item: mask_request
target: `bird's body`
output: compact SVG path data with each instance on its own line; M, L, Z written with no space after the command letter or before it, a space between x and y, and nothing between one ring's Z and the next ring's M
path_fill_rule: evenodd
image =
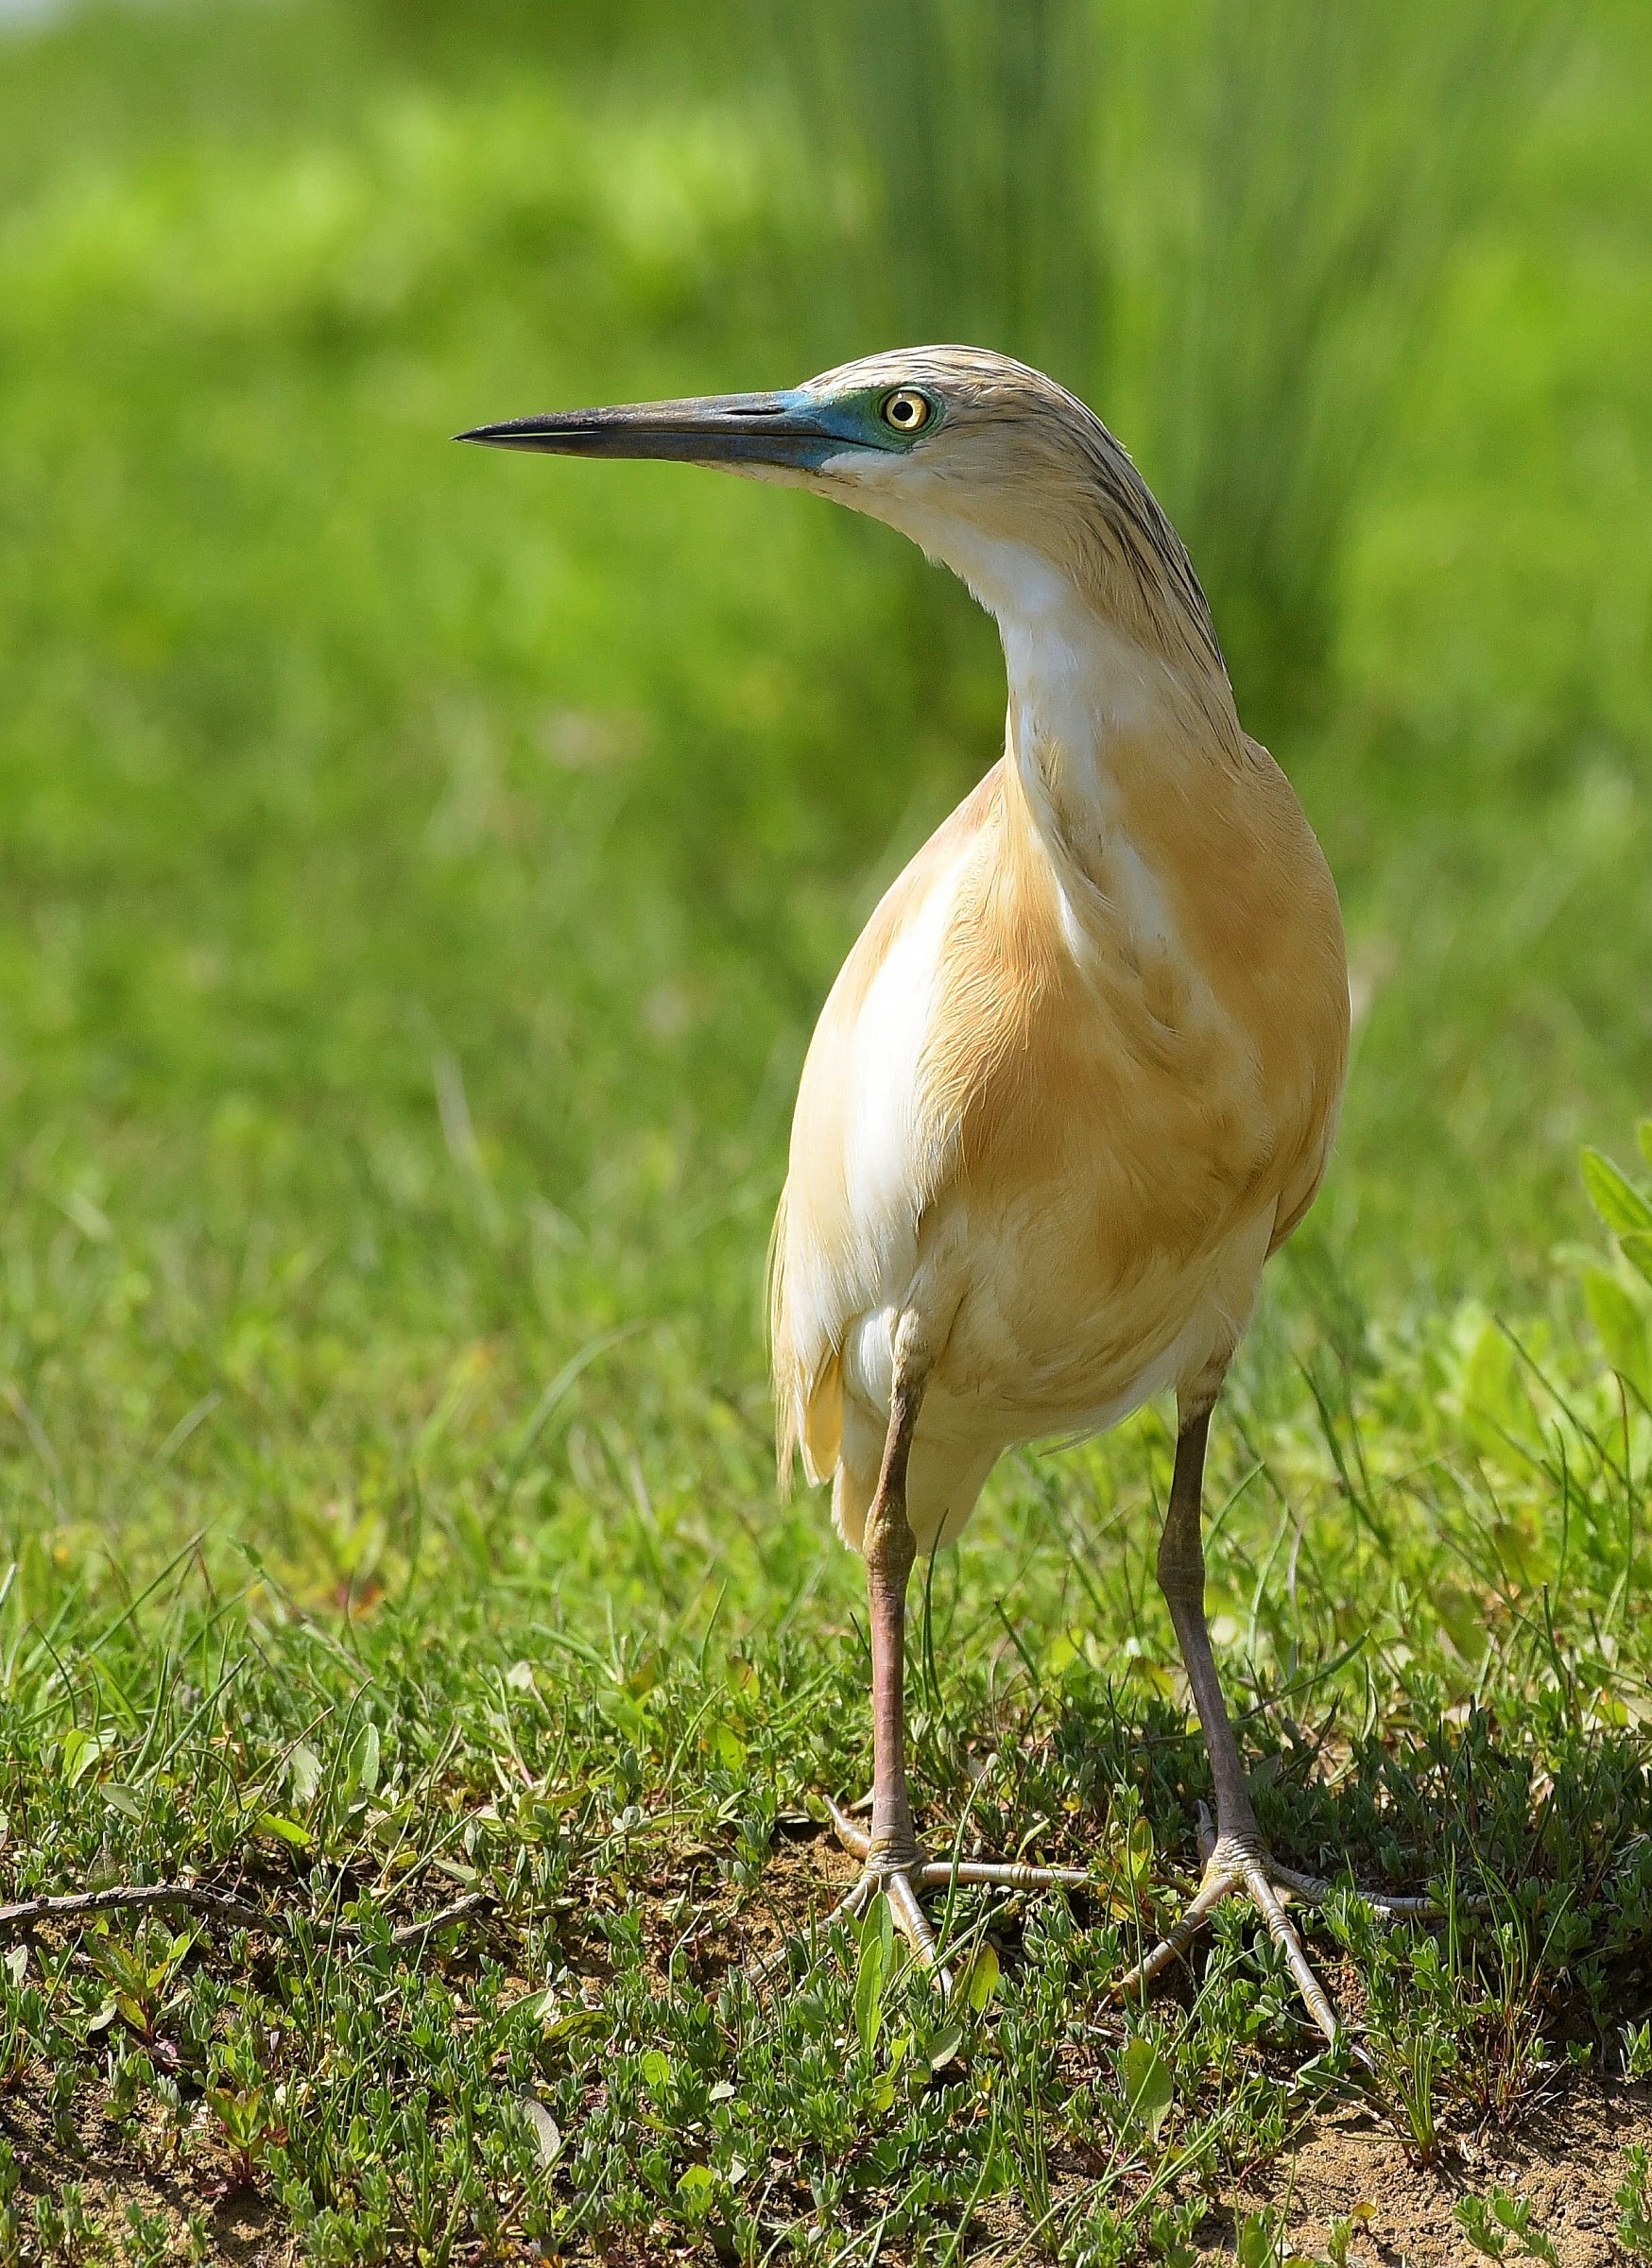
M1157 1567L1210 1751L1217 1819L1201 1887L1184 1919L1132 1973L1143 1983L1172 1960L1222 1897L1240 1891L1261 1911L1322 2032L1336 2024L1277 1892L1317 1896L1326 1886L1279 1865L1264 1843L1214 1666L1203 1599L1200 1493L1209 1417L1267 1260L1310 1205L1330 1155L1346 1068L1349 991L1335 888L1305 816L1273 760L1241 730L1208 608L1184 549L1124 451L1086 405L1037 371L978 349L927 348L866 358L788 392L556 414L479 430L470 438L567 455L682 457L803 486L891 524L960 576L1000 625L1010 696L1004 756L888 890L830 991L802 1076L773 1258L772 1338L783 1469L799 1448L811 1479L832 1481L838 1529L866 1557L872 1660L874 1777L869 1833L835 1813L840 1836L867 1861L851 1910L881 1887L925 1959L939 1957L916 1892L951 1878L1028 1888L1076 1878L1014 1863L929 1860L916 1840L903 1732L905 1596L915 1555L959 1533L997 1456L1013 1442L1097 1431L1162 1390L1177 1394L1179 1437Z
M1329 1154L1342 1084L1349 1000L1335 896L1317 846L1282 775L1252 742L1234 751L1161 731L1122 732L1069 757L1029 695L1011 709L1007 754L896 881L855 946L828 998L802 1075L776 1244L772 1338L783 1461L797 1442L811 1479L832 1480L838 1530L858 1549L888 1432L897 1319L919 1298L930 1322L933 1359L908 1471L908 1519L921 1550L957 1536L998 1453L1017 1441L1095 1432L1164 1389L1213 1391L1248 1318L1263 1261L1308 1206Z

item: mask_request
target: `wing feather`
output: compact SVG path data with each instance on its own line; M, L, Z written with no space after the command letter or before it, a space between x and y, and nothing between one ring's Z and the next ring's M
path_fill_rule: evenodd
M823 1008L805 1062L793 1125L788 1176L771 1239L768 1313L783 1489L799 1452L811 1481L830 1479L842 1457L845 1342L856 1322L902 1298L915 1266L920 1216L936 1178L921 1106L935 983L958 872L995 803L996 766L920 850L883 898L844 965Z

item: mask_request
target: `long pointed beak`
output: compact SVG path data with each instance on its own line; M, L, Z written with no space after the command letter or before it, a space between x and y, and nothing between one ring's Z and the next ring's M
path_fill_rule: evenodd
M872 446L852 408L793 391L709 397L552 413L477 427L455 437L458 439L506 448L584 456L668 459L735 468L776 467L808 472L847 448Z

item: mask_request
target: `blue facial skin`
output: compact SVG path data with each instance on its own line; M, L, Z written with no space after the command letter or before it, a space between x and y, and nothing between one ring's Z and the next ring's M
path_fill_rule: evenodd
M456 438L501 447L582 456L669 459L713 465L763 466L811 472L850 448L903 455L941 422L942 404L929 394L931 416L918 435L896 432L879 414L892 389L886 387L837 397L817 396L801 387L778 393L733 395L546 414L473 429Z

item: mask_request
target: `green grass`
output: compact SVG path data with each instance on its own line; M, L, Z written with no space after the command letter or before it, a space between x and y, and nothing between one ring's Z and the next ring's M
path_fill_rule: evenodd
M689 2257L1181 2259L1315 2110L1357 2095L1421 2159L1565 2087L1652 2076L1646 1299L1578 1183L1582 1142L1624 1158L1652 1086L1647 993L1652 215L1643 159L1652 42L1629 0L1592 0L1431 278L1381 453L1345 494L1316 695L1278 738L1342 881L1365 1015L1333 1181L1273 1283L1217 1426L1212 1606L1265 1824L1288 1862L1454 1895L1445 1927L1382 1931L1347 1897L1311 1933L1376 2067L1315 2058L1275 1957L1233 1914L1174 1988L1127 2012L1108 1985L1187 1881L1205 1770L1150 1569L1170 1451L1162 1414L1076 1452L1008 1459L961 1552L936 1562L913 1677L923 1818L1094 1869L1074 1905L956 1909L997 1946L957 2008L868 1945L808 1933L833 1902L811 1802L864 1784L870 1752L856 1573L814 1499L776 1505L758 1320L766 1232L810 1016L881 884L991 755L1000 693L990 630L883 538L803 499L658 468L544 466L450 448L458 426L559 403L785 380L838 351L817 329L859 221L813 190L757 30L751 84L726 65L743 24L634 10L621 36L569 11L387 9L340 5L99 12L7 42L0 77L0 1865L8 1897L191 1877L284 1918L267 1933L128 1912L9 1942L0 2015L0 2258L211 2255L235 2209L308 2259ZM1099 255L1117 294L1104 407L1168 486L1176 458L1128 208ZM789 1987L759 1997L743 1965L793 1932ZM390 1933L475 1891L487 1900L425 1941Z

